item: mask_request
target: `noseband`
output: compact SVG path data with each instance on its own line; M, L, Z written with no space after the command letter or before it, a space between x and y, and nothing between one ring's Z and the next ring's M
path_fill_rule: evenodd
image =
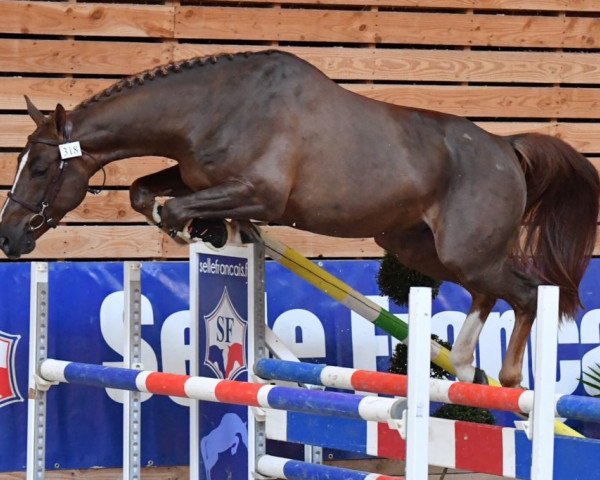
M71 158L82 158L85 154L97 163L103 173L103 182L100 188L96 188L88 187L87 191L95 195L100 193L104 187L106 182L106 173L104 167L93 155L81 149L81 155L77 155L67 158L60 158L58 174L47 186L41 201L36 205L19 198L11 192L8 193L8 198L34 213L28 221L29 230L34 231L40 228L45 224L52 228L57 228L57 222L51 217L47 217L45 212L49 208L51 203L56 199L63 181L63 174ZM57 147L71 141L68 139L62 142L54 139L36 138L29 137L29 143L39 143Z

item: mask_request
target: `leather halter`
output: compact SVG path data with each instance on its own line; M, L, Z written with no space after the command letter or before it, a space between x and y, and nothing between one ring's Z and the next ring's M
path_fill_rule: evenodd
M60 159L59 172L47 186L41 201L37 204L33 204L23 199L18 198L14 193L8 192L8 198L34 213L29 219L28 224L30 231L34 231L40 228L45 224L52 228L57 228L57 222L51 217L47 217L45 212L49 207L59 193L63 178L63 173L71 159ZM98 164L103 173L103 182L101 188L96 188L88 187L87 191L95 195L100 193L104 187L106 182L106 173L102 164L92 155L82 149L82 156L73 158L82 158L84 154L88 156ZM39 143L57 147L62 144L70 142L70 140L62 141L51 139L29 137L28 143Z

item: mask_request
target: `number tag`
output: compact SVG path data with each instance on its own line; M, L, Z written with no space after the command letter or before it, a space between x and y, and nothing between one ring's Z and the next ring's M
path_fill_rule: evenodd
M76 157L82 156L82 153L80 144L77 140L76 142L72 142L59 145L60 155L63 160Z

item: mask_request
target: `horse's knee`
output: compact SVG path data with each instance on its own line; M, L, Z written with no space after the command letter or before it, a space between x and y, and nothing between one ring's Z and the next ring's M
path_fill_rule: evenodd
M136 179L132 184L129 191L131 207L138 212L142 213L150 207L154 200L153 196L149 189L145 186L143 181L140 179Z

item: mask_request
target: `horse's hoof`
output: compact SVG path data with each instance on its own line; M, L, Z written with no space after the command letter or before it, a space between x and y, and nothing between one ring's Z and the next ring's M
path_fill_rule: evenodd
M486 374L483 370L479 368L475 368L475 372L473 380L473 383L477 384L488 385L489 383L488 378Z
M227 243L228 237L227 227L224 220L216 220L194 219L189 226L189 234L191 238L198 238L204 242L212 244L216 248L222 248Z

